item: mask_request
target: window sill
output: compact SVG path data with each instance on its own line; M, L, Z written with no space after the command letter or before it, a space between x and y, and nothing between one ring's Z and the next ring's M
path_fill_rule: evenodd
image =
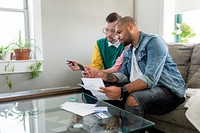
M39 59L35 60L14 60L6 61L0 60L0 74L13 73L24 73L28 72L28 68L29 66L37 61L40 61L42 64L40 71L43 71L43 59ZM10 68L14 66L14 72L7 72L3 69L5 69L5 65L8 65L8 63Z

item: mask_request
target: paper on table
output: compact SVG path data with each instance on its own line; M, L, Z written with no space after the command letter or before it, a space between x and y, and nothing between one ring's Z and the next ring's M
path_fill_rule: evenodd
M90 109L88 108L93 108L97 105L95 104L90 104L84 103L70 102L66 102L63 104L59 106L72 106L70 105L75 106L75 105L80 107L82 108L85 108Z
M107 107L96 107L95 108L96 104L90 104L82 103L68 102L63 103L65 104L60 105L61 107L61 109L63 109L79 115L81 116L85 116L95 112L108 112L108 111Z
M80 84L78 84L86 89L91 91L91 93L99 99L104 100L109 100L109 99L104 93L100 92L99 93L99 88L101 87L105 87L105 86L102 79L100 78L81 78L84 84L85 85Z
M81 103L69 102L65 102L65 103L61 105L61 109L62 109L72 112L81 116L85 116L95 112L93 109L94 107L95 109L96 104L89 104Z

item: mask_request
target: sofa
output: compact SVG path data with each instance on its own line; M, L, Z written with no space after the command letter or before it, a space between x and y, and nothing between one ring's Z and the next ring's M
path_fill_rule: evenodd
M174 43L169 43L168 46L169 52L173 59L176 64L177 64L178 68L182 75L185 81L186 85L186 89L189 88L200 88L200 44L196 44ZM190 98L186 96L186 99L184 103L180 105L174 110L166 114L162 115L151 115L147 114L146 113L145 118L155 123L155 128L165 133L199 133L197 129L192 125L186 117L185 114L187 108L183 107L188 100Z

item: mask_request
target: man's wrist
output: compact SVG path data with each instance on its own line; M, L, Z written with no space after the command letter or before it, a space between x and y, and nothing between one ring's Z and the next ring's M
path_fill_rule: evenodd
M121 97L119 98L123 99L128 97L128 92L127 88L123 86L124 87L120 87L121 89Z
M105 81L112 83L118 83L118 78L112 73L105 73Z

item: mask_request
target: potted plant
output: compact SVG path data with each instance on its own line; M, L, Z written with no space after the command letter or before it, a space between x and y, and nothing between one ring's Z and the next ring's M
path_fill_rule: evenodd
M10 50L8 46L3 46L3 44L0 48L0 59L6 61L10 60Z
M40 71L42 64L41 62L37 61L36 62L32 64L28 67L30 75L31 75L30 79L33 79L39 77Z
M179 43L180 42L188 42L188 39L195 36L197 34L192 32L193 30L190 26L185 23L178 24L177 22L177 28L179 28L171 33L174 35L176 35L180 37Z
M10 73L13 73L15 69L13 65L12 67L9 63L5 65L4 68L4 72L6 72L5 76L6 74L6 83L9 88L12 89L13 85L10 75L12 74Z
M21 35L21 31L19 31L18 40L15 42L10 44L9 47L11 47L11 50L12 48L15 55L16 60L29 60L30 58L31 47L32 48L36 48L36 45L33 43L31 42L35 42L33 40L29 39L28 39L24 41L22 39Z

